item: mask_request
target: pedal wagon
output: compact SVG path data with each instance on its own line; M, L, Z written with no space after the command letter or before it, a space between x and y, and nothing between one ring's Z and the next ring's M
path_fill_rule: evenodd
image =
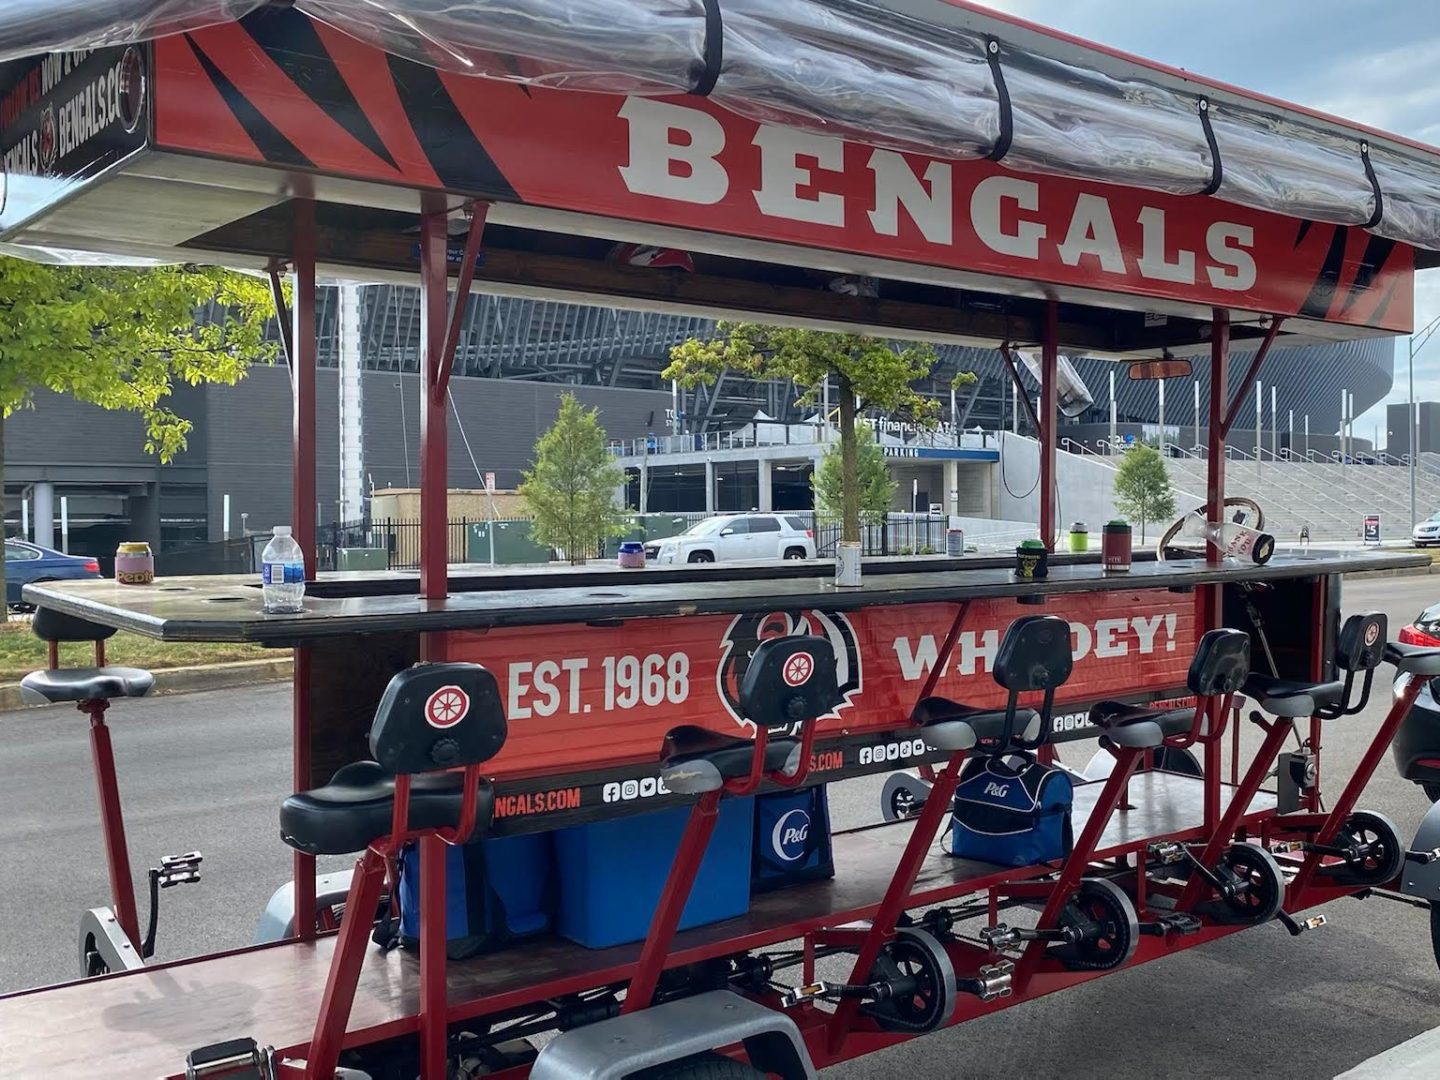
M233 578L27 585L36 633L50 642L94 642L94 668L51 668L26 680L34 700L74 703L88 716L113 896L81 929L82 981L0 998L9 1072L69 1075L103 1061L105 1076L288 1076L795 1077L1276 919L1297 935L1324 921L1313 909L1340 896L1389 892L1422 905L1440 902L1440 815L1408 843L1358 799L1423 681L1440 674L1440 651L1388 642L1383 615L1339 616L1342 574L1424 561L1373 551L1233 555L1227 535L1263 527L1254 504L1227 521L1224 440L1271 349L1409 331L1415 273L1440 250L1440 160L1432 149L1156 66L961 3L759 3L709 0L652 5L531 5L463 5L446 15L411 0L356 6L301 0L136 27L83 26L32 45L152 38L6 63L4 236L19 245L236 265L272 275L294 401L293 528L314 560L317 276L422 282L422 555L419 575L315 576L302 615L265 615L255 583ZM1194 551L1165 542L1121 573L1095 556L1051 554L1045 576L1021 577L1012 558L876 559L846 588L818 563L451 574L446 539L446 388L471 288L999 347L1024 403L1015 349L1039 349L1040 398L1026 408L1041 445L1037 535L1053 549L1060 517L1054 430L1061 352L1108 356L1140 373L1194 366L1208 383L1208 494ZM119 628L173 641L244 641L294 650L293 795L277 810L295 876L267 910L255 948L153 965L155 890L198 875L198 854L152 871L151 925L141 934L106 718L113 701L148 691L147 673L105 666L104 641ZM1036 827L1071 788L1057 849L993 861L957 847L969 785ZM1363 709L1381 663L1400 670L1395 703L1337 797L1320 800L1322 731ZM829 782L890 773L879 825L830 834L822 796ZM684 250L683 269L616 262L615 243ZM1087 773L1047 769L1059 741L1099 740ZM316 857L355 854L354 873L316 875ZM1264 733L1254 754L1240 754L1245 723Z

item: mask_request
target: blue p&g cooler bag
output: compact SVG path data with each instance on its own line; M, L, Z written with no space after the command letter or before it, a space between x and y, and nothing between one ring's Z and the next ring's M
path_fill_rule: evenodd
M756 893L835 876L826 785L822 784L797 791L782 791L758 796L756 800L751 891Z
M491 839L458 846L446 846L446 891L447 957L457 960L504 947L512 941L545 932L551 927L556 895L554 847L551 834L543 833ZM398 892L400 915L399 944L410 949L418 947L420 878L418 845L410 844L404 849L400 858Z
M951 854L960 858L1017 867L1066 858L1073 848L1072 823L1073 784L1069 774L1039 762L1024 753L973 761L967 764L954 796Z

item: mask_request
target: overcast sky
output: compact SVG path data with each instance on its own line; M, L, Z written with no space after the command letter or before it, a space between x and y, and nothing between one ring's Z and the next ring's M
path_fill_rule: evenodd
M1154 60L1435 145L1440 145L1440 0L1111 0L980 0L994 8ZM1438 333L1416 358L1416 399L1440 401L1440 337ZM1421 327L1440 314L1440 269L1418 275L1416 325ZM1407 400L1406 339L1399 339L1392 401ZM1384 431L1383 408L1377 407L1355 421L1356 437L1371 438L1376 424Z

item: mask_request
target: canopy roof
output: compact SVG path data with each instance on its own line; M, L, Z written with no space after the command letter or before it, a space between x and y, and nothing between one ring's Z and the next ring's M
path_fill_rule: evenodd
M1311 221L1365 227L1378 236L1440 251L1440 150L1167 69L954 0L396 0L291 0L296 9L386 51L450 72L534 85L645 95L701 94L744 116L897 150L957 160L991 158L1016 171L1046 173L1177 194L1208 194L1227 202ZM148 39L241 18L267 0L0 0L0 61L42 52Z

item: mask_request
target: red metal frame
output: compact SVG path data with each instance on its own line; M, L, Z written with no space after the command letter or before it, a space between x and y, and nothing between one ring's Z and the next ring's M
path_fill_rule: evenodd
M285 341L292 385L292 524L294 539L303 552L307 580L316 577L317 536L316 479L316 368L318 347L316 329L316 227L314 199L308 197L293 198L293 303L290 309L292 328ZM310 648L298 647L293 650L292 697L292 790L307 791L312 785L310 751L311 739ZM303 940L315 935L315 885L316 863L314 857L296 850L292 858L295 934ZM284 321L283 292L271 284Z
M1055 518L1057 475L1057 453L1055 431L1058 397L1058 303L1053 297L1046 301L1041 359L1042 376L1041 383L1040 420L1044 424L1039 433L1040 466L1039 471L1039 526L1040 538L1048 550L1054 551L1057 534Z
M104 718L109 702L97 699L79 703L77 708L90 718L90 739L108 873L114 911L118 924L140 956L142 946L134 888L110 734Z

